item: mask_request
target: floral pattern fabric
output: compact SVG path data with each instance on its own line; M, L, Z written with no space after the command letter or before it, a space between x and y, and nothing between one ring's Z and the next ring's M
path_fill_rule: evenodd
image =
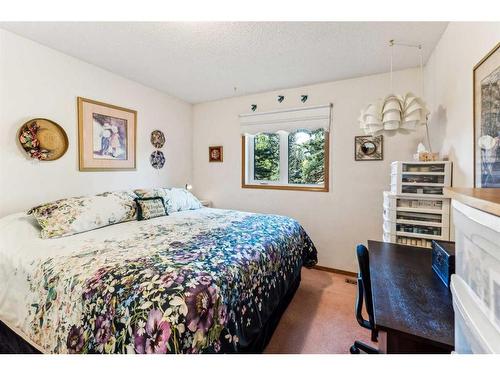
M302 227L293 219L281 216L252 214L233 211L202 209L206 213L202 220L188 217L176 222L169 216L136 223L141 226L132 236L113 241L87 241L72 253L47 258L35 264L34 273L29 277L30 295L27 302L30 312L26 319L30 339L46 351L53 353L203 353L242 352L247 348L276 308L292 282L299 276L302 265L311 266L316 263L316 249Z
M87 231L109 225L136 219L136 203L134 200L137 196L132 192L124 191L122 192L107 192L93 196L66 198L32 208L27 214L34 216L42 228L41 233L41 238L51 238L71 235Z

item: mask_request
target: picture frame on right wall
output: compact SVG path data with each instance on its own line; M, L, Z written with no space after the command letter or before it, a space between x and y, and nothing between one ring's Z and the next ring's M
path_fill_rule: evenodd
M474 133L474 186L480 188L500 188L500 42L473 68L473 89Z

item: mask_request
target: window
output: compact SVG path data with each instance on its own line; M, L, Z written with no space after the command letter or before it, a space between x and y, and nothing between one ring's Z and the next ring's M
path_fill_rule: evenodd
M314 131L300 130L294 132L288 135L288 184L306 184L323 185L325 180L325 132L322 128Z
M253 179L256 181L280 181L280 175L279 173L280 169L280 136L277 134L260 134L253 137L254 143L254 168Z
M279 131L272 133L261 133L254 135L243 135L242 140L242 153L243 157L242 176L242 188L261 188L299 190L328 191L328 132L322 128L317 130L297 129L291 132Z

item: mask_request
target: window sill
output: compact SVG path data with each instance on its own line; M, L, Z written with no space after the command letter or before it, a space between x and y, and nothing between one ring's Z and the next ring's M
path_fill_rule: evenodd
M305 186L297 186L275 185L269 185L261 184L263 185L249 184L242 184L241 187L245 189L258 189L281 190L301 191L322 192L329 192L328 186L321 187Z

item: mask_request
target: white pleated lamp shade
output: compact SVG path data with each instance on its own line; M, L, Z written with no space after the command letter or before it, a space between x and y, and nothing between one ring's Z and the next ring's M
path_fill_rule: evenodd
M417 126L426 123L428 112L423 101L419 98L410 93L402 97L394 95L389 95L383 101L378 101L369 105L361 113L359 120L361 129L367 134L373 135L385 130L390 131L400 130L404 132L416 130Z
M382 115L382 121L384 130L396 130L399 128L401 121L401 107L399 99L395 95L391 95L386 97L384 101Z
M424 125L427 120L428 110L427 110L424 102L419 98L415 96L411 93L407 93L403 100L403 108L402 127L406 129L415 130L418 125Z
M385 130L384 129L381 123L377 124L370 124L365 132L367 134L377 134L383 130Z
M395 95L391 95L387 97L384 99L383 110L384 113L388 111L398 111L400 114L402 110L401 103L400 99L396 96Z
M361 111L360 119L360 126L365 133L366 134L374 134L384 129L383 128L381 118L382 103L379 101L368 105L365 109Z
M365 116L369 116L380 119L382 107L382 103L379 101L378 101L375 103L369 104L365 110L364 112Z

